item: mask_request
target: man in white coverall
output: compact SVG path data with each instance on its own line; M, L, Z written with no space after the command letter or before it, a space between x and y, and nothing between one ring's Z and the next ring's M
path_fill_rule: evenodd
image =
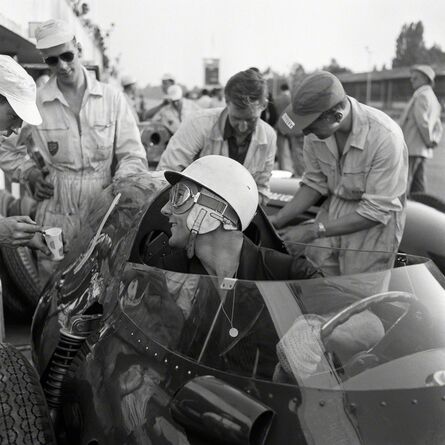
M10 147L3 145L0 154L0 162L3 168L15 173L16 179L28 184L34 196L39 201L35 219L41 225L62 227L67 246L77 231L87 209L89 200L111 183L112 179L148 170L146 156L132 112L122 92L93 78L81 64L79 46L69 25L61 20L49 20L36 29L36 45L50 69L52 76L45 86L37 92L37 105L44 121L32 131L33 144L40 150L49 173L45 175L27 155L24 146ZM55 264L41 258L38 265L43 283L51 275Z
M443 130L441 120L441 106L433 90L435 75L434 69L427 65L416 65L411 68L411 83L414 90L414 94L408 103L400 119L400 125L403 131L409 154L409 164L408 193L419 192L426 192L426 173L425 168L426 160L433 157L433 150L439 143L441 139Z
M40 114L36 106L36 86L33 80L20 65L7 55L0 55L0 145L9 138L24 121L32 125L39 125L42 121ZM10 247L25 246L41 250L45 254L50 255L50 251L44 243L41 235L42 227L38 225L27 216L15 216L6 218L0 217L0 245Z

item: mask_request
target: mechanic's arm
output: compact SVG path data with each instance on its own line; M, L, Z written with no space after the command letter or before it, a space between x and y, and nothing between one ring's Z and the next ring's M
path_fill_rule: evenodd
M269 219L277 229L284 227L298 215L304 212L317 202L321 198L322 194L318 191L304 184L302 184L300 188L292 199L274 215L270 216Z
M146 153L141 141L140 134L136 121L130 107L122 92L118 92L116 98L117 102L116 107L117 107L116 124L114 142L114 151L117 161L117 165L115 178L123 177L134 174L148 171Z
M205 137L203 129L200 127L201 121L192 116L191 118L185 120L176 132L171 138L165 150L162 154L156 170L168 170L181 171L193 162L198 157L200 152L204 147Z
M164 106L168 104L168 100L166 99L165 99L158 105L148 110L144 111L144 112L141 117L141 121L152 119Z
M15 248L25 246L41 251L47 255L51 255L50 251L44 242L42 236L43 229L42 226L38 225L28 216L14 216L10 217L0 217L0 245L11 248Z
M253 175L257 185L260 199L260 204L266 205L270 197L270 188L269 184L275 160L275 157L277 148L276 143L277 137L275 131L271 132L271 136L266 147L265 152L266 159L263 167L260 172L256 173Z
M35 163L29 156L25 145L20 142L20 137L14 134L6 138L0 137L0 168L14 181L25 183L27 180L26 174L32 167L36 167Z
M420 94L415 100L413 106L413 112L414 118L417 128L426 147L430 148L436 146L436 142L432 140L432 134L433 126L434 122L432 122L432 104L426 95Z

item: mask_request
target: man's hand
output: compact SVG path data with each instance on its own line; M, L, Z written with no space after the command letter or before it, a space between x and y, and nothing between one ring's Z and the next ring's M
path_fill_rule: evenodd
M46 199L51 198L54 193L54 187L51 183L46 181L44 172L34 167L30 172L28 176L28 180L30 188L34 196L34 198L40 201Z
M272 225L276 228L279 228L278 219L277 214L273 214L273 215L268 216L268 219Z
M42 231L42 227L36 224L32 219L27 216L12 216L4 219L0 219L0 245L13 248L21 246L27 246L35 235L42 235L38 232Z
M49 257L51 257L51 252L47 246L43 237L42 233L36 233L26 246L28 247L35 250L40 250L41 252Z
M279 230L278 232L290 253L296 255L302 252L302 246L294 243L309 243L317 238L317 233L314 224L301 224L296 226L289 226Z

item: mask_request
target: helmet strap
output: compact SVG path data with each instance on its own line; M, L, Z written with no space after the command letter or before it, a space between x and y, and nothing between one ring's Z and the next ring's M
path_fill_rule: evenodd
M194 257L195 251L195 244L196 238L199 233L202 223L208 211L202 208L196 218L190 231L190 234L187 242L186 251L187 257L190 259Z

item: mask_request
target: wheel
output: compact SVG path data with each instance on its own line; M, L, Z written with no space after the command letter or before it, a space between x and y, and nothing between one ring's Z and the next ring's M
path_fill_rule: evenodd
M8 344L0 344L0 444L5 445L56 445L55 439L49 414L44 395L36 372L24 356L12 346Z
M444 213L445 213L445 201L442 199L436 196L421 192L417 192L411 194L409 199L424 204Z
M37 305L42 288L37 268L36 261L31 250L26 247L11 248L3 247L1 249L2 258L8 274L19 291L19 295L15 295L15 299L19 299L20 301L9 302L5 297L5 305L9 307L13 306L18 314L23 313L33 313Z

